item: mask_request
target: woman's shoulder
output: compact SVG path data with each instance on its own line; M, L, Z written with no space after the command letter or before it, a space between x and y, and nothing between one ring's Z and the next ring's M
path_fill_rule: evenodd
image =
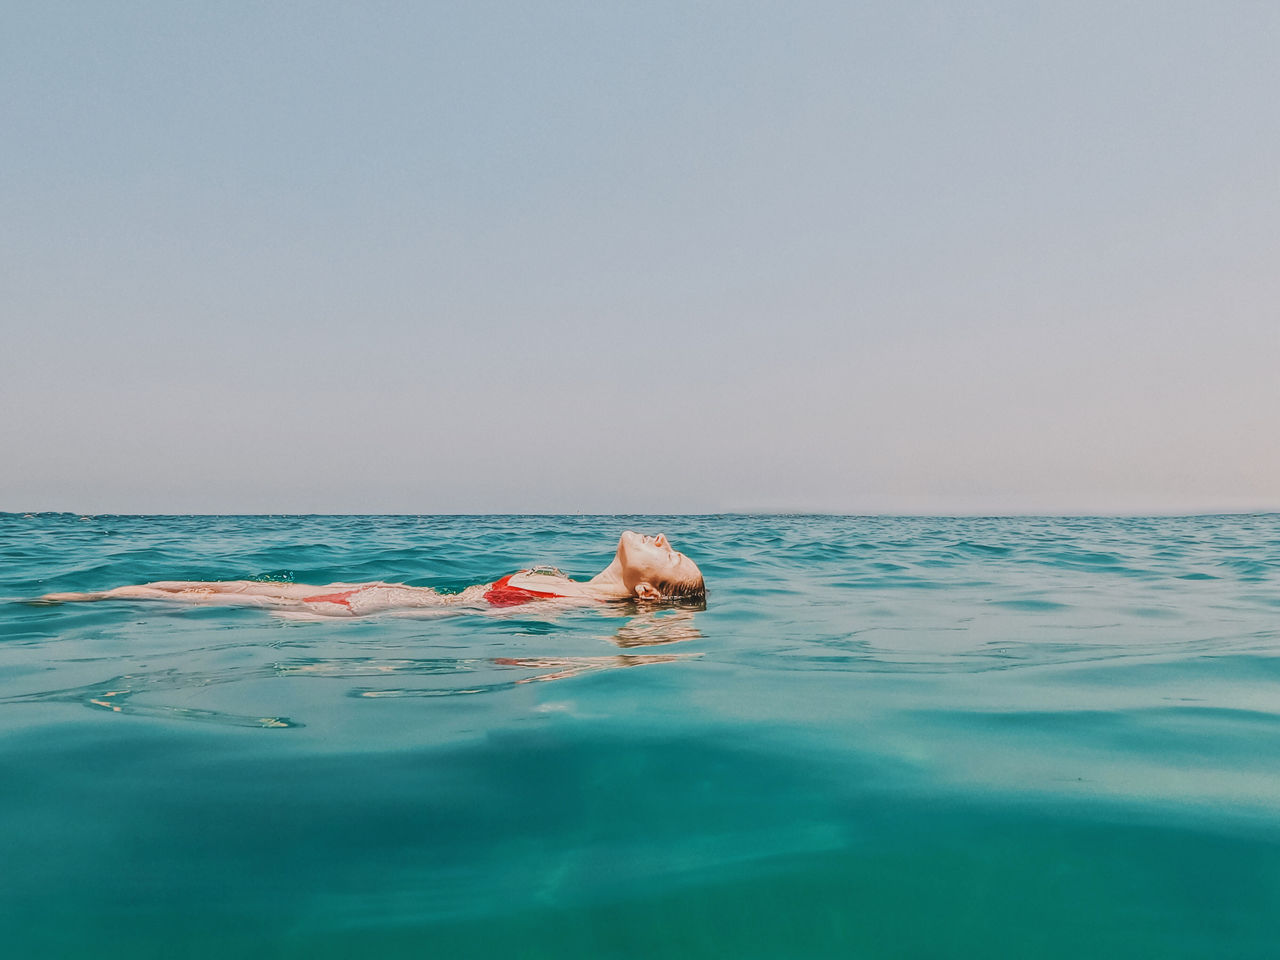
M558 571L552 572L545 569L534 568L517 571L502 578L495 583L539 594L545 594L551 596L568 596L575 595L575 589L579 584Z

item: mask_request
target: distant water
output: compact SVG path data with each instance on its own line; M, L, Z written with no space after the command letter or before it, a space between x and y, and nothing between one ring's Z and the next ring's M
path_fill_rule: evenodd
M744 957L1273 958L1280 954L1280 515L1131 519L971 519L780 517L330 517L156 518L0 515L0 941L5 957ZM623 528L664 532L702 565L712 592L706 611L663 614L588 609L550 616L536 606L434 619L288 620L263 610L125 602L38 607L24 601L50 590L87 590L158 579L278 578L306 582L382 579L455 590L543 561L585 577L602 568Z

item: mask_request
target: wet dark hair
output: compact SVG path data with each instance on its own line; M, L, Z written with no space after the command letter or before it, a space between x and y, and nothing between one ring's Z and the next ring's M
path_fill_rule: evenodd
M705 605L707 592L704 579L700 577L695 581L677 582L659 581L652 584L656 590L660 593L662 600L684 603Z

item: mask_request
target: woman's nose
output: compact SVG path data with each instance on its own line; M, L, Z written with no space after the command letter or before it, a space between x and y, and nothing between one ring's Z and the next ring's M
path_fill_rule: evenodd
M657 546L667 546L667 540L663 534L659 533L654 538L654 544Z

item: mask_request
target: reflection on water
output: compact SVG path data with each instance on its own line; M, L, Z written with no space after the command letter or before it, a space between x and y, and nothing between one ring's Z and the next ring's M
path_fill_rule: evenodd
M628 648L690 641L700 639L702 635L696 625L696 613L686 609L649 612L633 618L615 632L609 639L620 647Z
M553 671L522 678L514 682L523 683L564 679L592 671L605 670L676 661L683 658L680 654L663 655L618 655L610 657L530 658L497 658L493 662L500 665Z
M187 693L252 681L309 678L328 680L386 679L392 686L359 685L348 688L348 696L371 699L462 696L500 692L522 684L566 679L584 674L688 659L698 653L654 655L620 654L605 656L537 656L473 658L298 658L250 666L233 666L214 671L188 671L176 668L125 674L76 687L0 697L0 704L39 703L73 703L133 716L285 730L306 725L302 720L280 715L256 716L214 709L150 702L151 694ZM691 610L650 611L633 618L605 639L624 649L691 641L700 637ZM546 648L554 650L558 637L544 634ZM430 679L409 685L404 682L410 678Z

